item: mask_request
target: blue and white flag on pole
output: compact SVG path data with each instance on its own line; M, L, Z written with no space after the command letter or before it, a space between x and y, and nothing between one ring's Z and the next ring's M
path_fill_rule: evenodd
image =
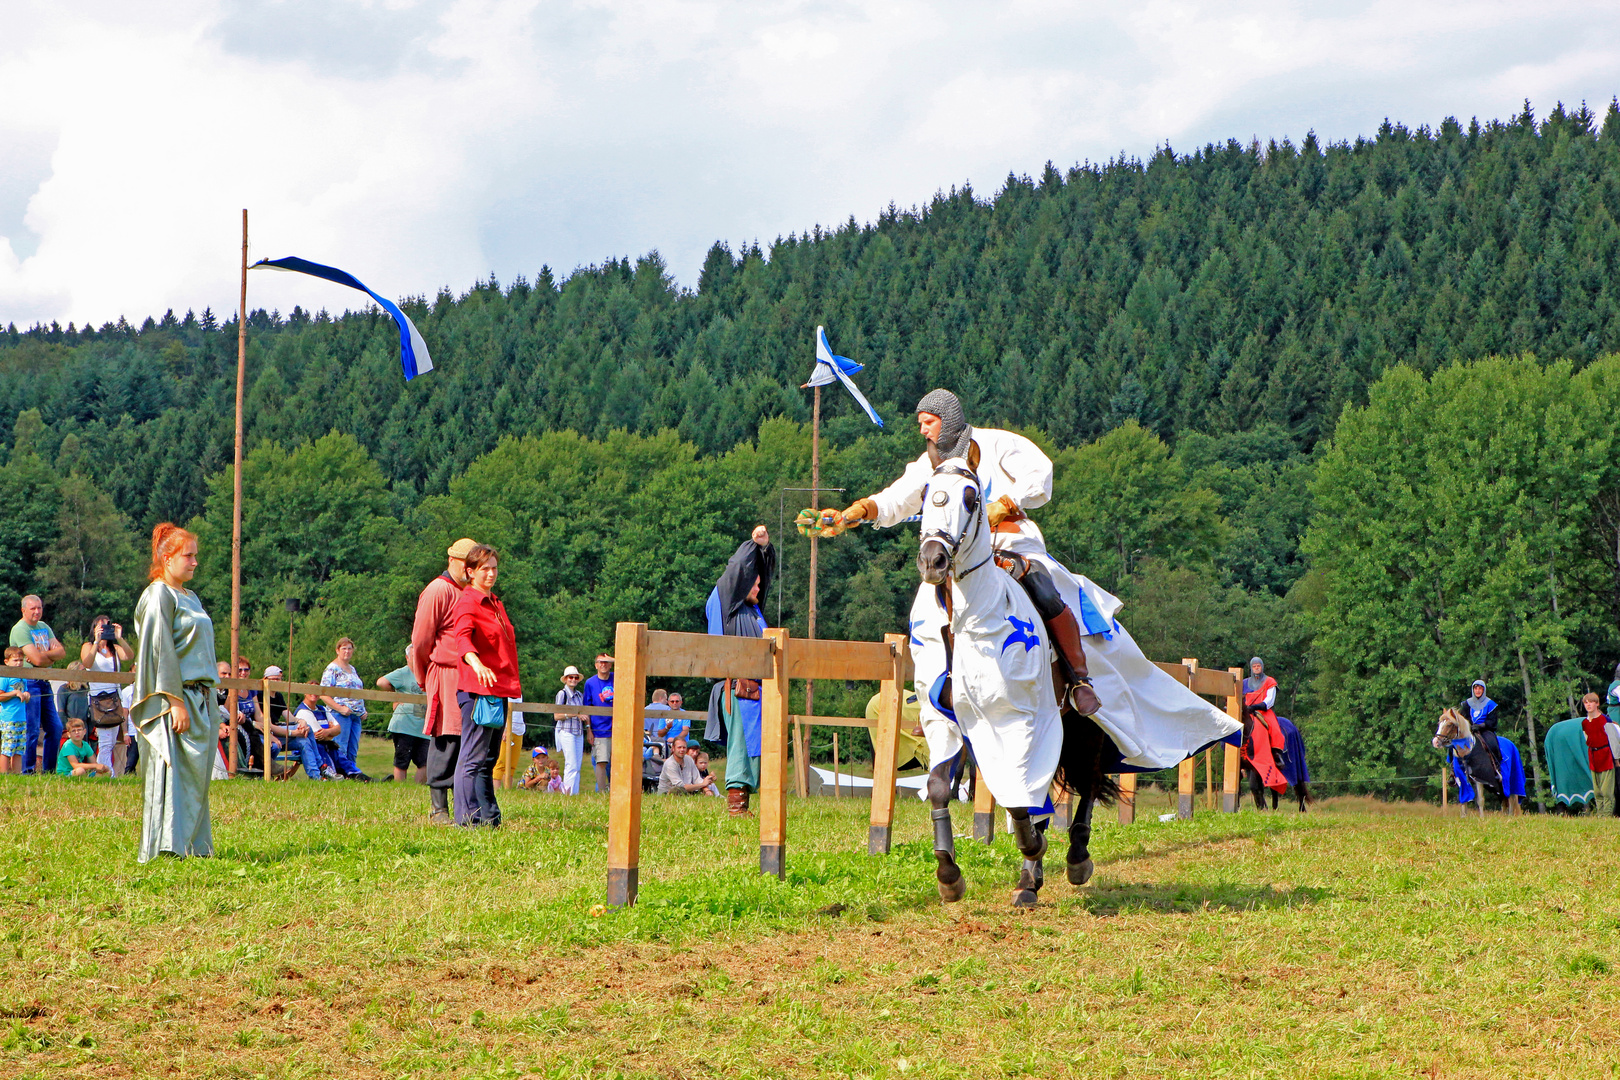
M813 387L831 384L836 380L842 383L874 423L882 428L883 422L871 405L849 377L862 370L864 366L847 358L833 354L828 344L824 327L817 326L815 343L816 363L812 376L804 386Z
M376 293L352 275L335 268L294 257L273 260L265 259L253 264L251 268L262 268L307 274L358 290L367 294L395 320L399 330L402 368L406 381L434 368L424 341L412 322L395 303Z

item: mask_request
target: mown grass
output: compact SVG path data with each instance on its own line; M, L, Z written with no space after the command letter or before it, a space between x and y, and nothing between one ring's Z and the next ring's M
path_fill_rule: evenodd
M217 859L134 864L140 794L133 782L0 779L0 1076L358 1076L891 1077L1072 1076L1613 1076L1620 1056L1620 859L1614 821L1490 817L1484 823L1342 800L1307 815L1202 815L1192 823L1101 824L1097 881L1078 891L1055 876L1034 913L1005 907L1017 857L1003 835L992 848L960 841L970 898L947 909L936 901L923 807L901 800L893 855L865 856L866 806L855 799L791 804L788 881L757 875L757 823L725 819L716 800L648 799L640 905L594 917L605 883L606 800L505 793L506 827L494 834L427 827L424 792L414 785L222 783L213 790Z

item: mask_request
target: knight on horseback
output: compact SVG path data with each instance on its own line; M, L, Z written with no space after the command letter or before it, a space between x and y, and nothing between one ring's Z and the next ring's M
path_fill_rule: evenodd
M823 536L865 523L890 528L918 514L937 471L952 459L973 483L990 541L987 556L1017 581L1042 622L1055 659L1054 696L1063 712L1080 716L1112 740L1113 771L1164 768L1233 733L1237 725L1148 661L1115 618L1121 602L1086 578L1073 574L1049 554L1041 531L1025 512L1047 504L1052 496L1053 463L1034 442L1013 432L969 426L957 396L939 388L919 400L916 415L928 448L893 484L850 505ZM936 854L941 856L941 893L948 901L961 896L959 881L946 882L955 862L946 799L964 743L962 729L937 691L949 694L951 591L930 580L943 566L924 573L910 616L911 643L924 730L934 768L928 787L934 808ZM1049 798L1032 800L1022 788L996 798L1008 811L1011 833L1027 860L1020 902L1034 902L1052 807ZM1066 785L1080 798L1070 825L1069 881L1082 885L1093 873L1088 848L1094 802L1112 791L1106 775L1088 767L1085 776L1065 775ZM1026 632L1025 651L1040 644L1040 634Z
M1243 755L1260 775L1263 786L1279 792L1287 789L1288 781L1284 774L1286 751L1285 737L1274 709L1278 686L1275 679L1265 673L1263 659L1255 655L1249 662L1251 675L1243 680L1244 710L1252 719L1243 750Z
M1482 680L1475 680L1471 686L1469 696L1459 705L1459 711L1465 715L1475 736L1479 738L1498 769L1502 762L1502 752L1498 739L1496 711L1498 707L1496 702L1488 697L1486 683Z

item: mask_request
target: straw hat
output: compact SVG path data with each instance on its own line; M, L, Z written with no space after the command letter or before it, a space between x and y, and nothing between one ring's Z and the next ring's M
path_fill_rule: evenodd
M580 677L582 673L575 667L571 665L567 666L562 674L562 677L565 681L569 676Z
M476 542L469 538L461 538L448 548L447 552L448 558L464 560L473 547L477 546Z

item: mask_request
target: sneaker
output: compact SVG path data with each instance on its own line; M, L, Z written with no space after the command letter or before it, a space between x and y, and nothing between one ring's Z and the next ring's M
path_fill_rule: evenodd
M329 765L323 765L320 770L320 775L323 780L337 780L338 776L335 769Z

